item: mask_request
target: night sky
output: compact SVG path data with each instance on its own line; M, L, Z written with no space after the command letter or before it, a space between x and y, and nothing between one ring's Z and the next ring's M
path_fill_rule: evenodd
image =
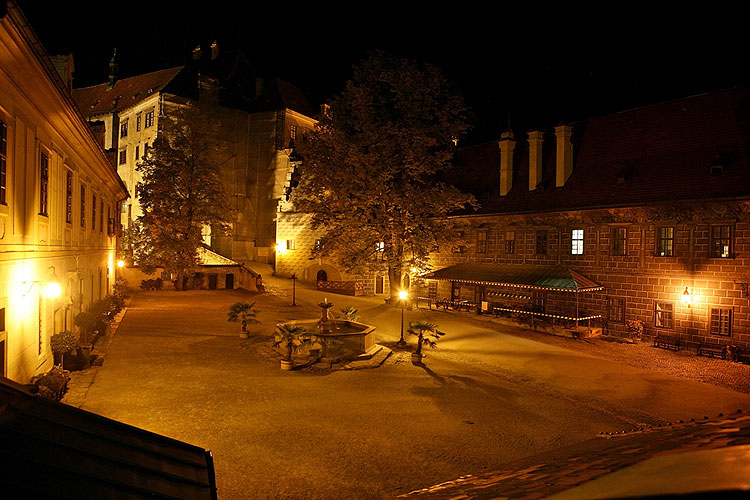
M73 53L76 67L74 87L105 82L112 51L116 46L121 77L183 64L186 53L202 39L219 39L220 48L241 48L260 76L281 78L305 90L314 106L341 90L354 64L376 49L436 64L456 83L478 120L464 144L496 139L509 125L518 132L732 86L748 82L748 46L738 13L727 11L663 12L629 3L602 10L550 9L541 2L518 8L495 2L496 9L489 11L486 3L459 2L440 7L413 8L407 3L349 4L349 10L340 10L310 1L304 6L276 1L277 7L260 7L243 2L211 1L194 8L190 2L129 2L113 13L101 8L92 10L87 2L42 2L35 0L18 1L49 53Z

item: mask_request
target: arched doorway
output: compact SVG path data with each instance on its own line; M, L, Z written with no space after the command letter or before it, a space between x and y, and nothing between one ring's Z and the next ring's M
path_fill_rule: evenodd
M327 281L327 275L326 271L321 269L317 272L316 279L318 281Z

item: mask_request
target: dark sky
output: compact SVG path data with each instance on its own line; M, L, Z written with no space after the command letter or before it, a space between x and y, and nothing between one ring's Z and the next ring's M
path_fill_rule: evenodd
M660 12L649 5L602 3L606 8L576 10L566 6L552 10L540 1L515 8L500 2L457 2L440 7L434 1L421 8L410 7L413 3L349 3L351 10L329 7L323 2L307 2L303 8L291 2L276 1L277 7L265 7L261 4L217 0L208 2L130 1L114 12L90 8L88 2L41 2L37 0L17 0L49 53L73 52L76 66L74 86L86 86L106 81L111 53L116 46L121 77L182 64L185 52L202 38L219 39L220 47L241 47L260 76L282 78L306 91L315 106L340 90L355 64L374 48L436 64L456 83L479 121L467 143L495 139L509 124L516 132L555 124L744 83L748 81L748 44L737 12L712 10Z

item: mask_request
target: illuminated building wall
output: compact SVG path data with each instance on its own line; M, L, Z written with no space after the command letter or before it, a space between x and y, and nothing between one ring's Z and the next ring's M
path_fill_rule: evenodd
M72 329L72 316L108 293L114 281L114 260L115 240L110 219L114 219L126 192L123 185L88 126L79 113L63 82L15 4L9 3L8 12L0 21L0 125L2 136L2 156L0 168L0 361L2 374L24 384L32 375L48 369L52 363L49 341L51 335L66 328ZM56 297L47 297L44 292L50 282L60 283L60 294Z

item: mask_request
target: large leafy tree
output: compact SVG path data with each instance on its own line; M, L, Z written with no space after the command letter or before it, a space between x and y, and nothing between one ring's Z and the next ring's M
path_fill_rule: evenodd
M398 293L405 272L414 267L421 270L428 268L428 254L435 245L453 238L451 223L445 216L474 202L472 197L437 180L439 173L450 166L455 148L455 141L468 130L468 112L461 97L436 67L376 52L358 66L342 93L331 100L314 133L309 135L299 148L304 160L300 172L300 184L294 199L296 209L313 214L313 228L325 228L325 235L315 253L321 255L333 254L351 272L387 268L393 297Z
M213 231L224 231L228 229L231 216L230 206L221 179L219 167L223 152L218 137L219 123L194 105L187 104L160 118L160 131L145 159L136 167L142 174L142 181L137 186L137 192L143 213L137 220L133 236L135 258L139 265L146 270L162 267L181 278L198 264L198 249L202 242L202 230L206 227L211 227Z

